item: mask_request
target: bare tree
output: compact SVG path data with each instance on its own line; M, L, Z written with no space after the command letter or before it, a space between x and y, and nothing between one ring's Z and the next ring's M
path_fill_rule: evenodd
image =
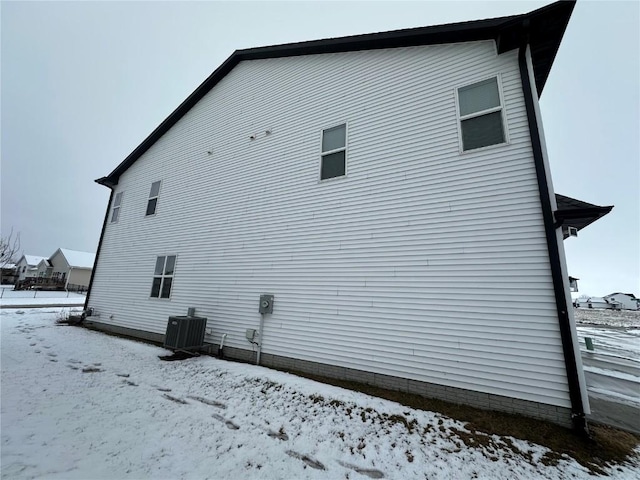
M10 234L6 237L0 237L0 267L3 268L10 263L15 263L17 260L17 256L20 249L20 233L15 234L12 227Z

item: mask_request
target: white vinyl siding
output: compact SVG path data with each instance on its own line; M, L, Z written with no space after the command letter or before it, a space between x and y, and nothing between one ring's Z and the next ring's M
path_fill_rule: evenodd
M497 57L493 41L257 60L241 62L120 178L118 187L127 191L128 205L147 202L150 183L162 177L163 214L143 223L132 209L122 210L118 226L107 224L90 300L102 322L164 334L168 315L183 315L189 306L210 320L208 341L218 343L225 333L228 346L251 350L243 332L259 325L258 301L261 293L275 294L274 312L265 318L263 352L567 407L570 403L539 197L515 50ZM460 153L456 88L501 75L503 123L510 142L500 147ZM348 122L348 176L337 182L318 182L318 131ZM170 304L149 298L150 267L160 251L180 251L180 282L173 284ZM269 129L271 135L250 136Z

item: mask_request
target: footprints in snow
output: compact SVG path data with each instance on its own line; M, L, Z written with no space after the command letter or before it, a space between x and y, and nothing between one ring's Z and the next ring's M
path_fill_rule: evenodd
M266 433L269 437L274 438L285 441L289 439L288 435L281 429L279 432L274 432L270 430Z
M188 396L189 399L195 400L208 405L220 408L225 409L227 408L225 404L212 400L207 399L203 397L195 396Z
M292 450L286 450L285 453L291 457L300 460L308 467L319 470L327 470L324 464L308 455L303 454ZM381 470L360 467L346 462L338 461L341 466L373 479L380 479L384 478L384 474ZM223 403L203 397L197 396L187 396L187 398L201 403L207 405L222 409L227 409L227 405ZM229 430L239 430L240 426L229 419L219 414L215 413L211 417L224 424ZM282 427L279 431L266 430L267 436L283 441L288 441L289 437ZM188 400L164 393L163 397L173 402L183 405L189 404ZM161 391L170 391L170 389L156 388Z
M230 420L225 418L222 416L218 414L213 414L212 417L217 420L224 423L227 427L228 428L234 430L238 430L240 427L236 424Z
M183 399L169 395L165 393L164 395L163 393L163 397L168 399L174 402L181 404L186 404L190 403Z
M55 358L58 355L52 352L47 352L48 360L51 362L56 363L59 361ZM28 333L35 329L41 327L24 327L22 328L18 328L19 333ZM38 342L42 342L46 339L40 337L35 340L29 343L29 347L38 347ZM51 349L51 345L43 345L39 348L35 348L33 353L40 353L42 352L41 348L43 348L47 350ZM25 337L29 340L34 339L32 335Z
M374 479L379 479L384 478L384 473L379 470L375 469L367 469L356 466L342 461L338 461L339 464L346 468L352 469L356 472Z
M327 467L321 462L308 455L292 450L285 450L287 455L300 461L306 466L313 469L326 471ZM384 479L384 473L376 469L362 467L338 460L337 463L344 468L348 469L367 477L374 479ZM79 370L83 373L97 373L104 372L100 363L87 364L75 359L69 359L66 366L73 370ZM162 397L180 405L188 405L190 401L167 393L173 391L169 388L153 385L151 386L162 393ZM223 410L228 406L221 402L203 397L189 395L188 399ZM240 430L240 426L231 420L219 414L213 413L212 418L222 423L230 430ZM265 429L267 436L281 441L288 441L289 437L282 428L278 431ZM122 384L126 386L138 387L139 384L129 379L131 374L125 373L114 374L122 379ZM56 353L45 351L51 349L51 345L42 345L50 362L58 362ZM28 345L33 348L38 346L38 342L44 342L45 338L37 338ZM43 351L37 347L33 352L38 353ZM24 329L20 333L29 333L32 331ZM34 337L27 337L28 341Z
M37 337L34 341L31 333L35 330L39 328L44 328L41 326L37 327L33 326L20 325L16 327L17 333L26 334L26 340L32 340L29 344L30 347L38 347L38 342L43 342L46 340L41 337ZM50 362L56 363L59 361L54 357L57 357L57 354L48 351L47 355ZM42 345L41 344L41 348L37 348L33 349L34 353L41 353L43 348L47 350L53 348L49 345ZM23 312L16 312L19 313L25 313Z
M304 462L304 463L312 468L322 470L327 470L322 463L307 456L291 450L287 450L285 453L290 456L294 458L298 459Z

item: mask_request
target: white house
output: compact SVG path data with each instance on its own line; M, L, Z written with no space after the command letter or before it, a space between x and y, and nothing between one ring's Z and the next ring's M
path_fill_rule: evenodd
M50 278L57 283L64 283L64 288L72 290L83 290L87 288L89 284L94 263L95 263L95 253L85 252L59 248L54 253L49 259L50 265Z
M616 301L610 301L604 297L581 297L575 300L574 305L579 308L606 309L616 310L620 310L622 307L621 303Z
M41 278L48 278L51 276L51 272L52 268L51 264L47 258L43 258L38 264L37 266L36 277Z
M559 2L524 15L236 51L110 174L96 181L111 190L86 306L88 326L154 341L162 341L169 315L184 315L189 307L208 319L206 341L215 344L226 334L225 356L256 361L254 346L245 339L246 329L257 329L261 364L363 382L485 408L519 413L583 429L589 408L573 316L562 240L565 221L596 213L559 208L552 186L538 102L574 6L573 2ZM260 316L258 305L261 294L274 294L273 312Z
M24 255L18 263L18 271L20 275L15 283L20 286L26 281L28 285L35 284L44 287L73 290L86 290L89 284L95 258L95 253L85 252L59 248L49 257L40 257Z
M14 284L17 277L17 268L16 264L12 263L7 263L4 265L0 266L0 284Z
M636 310L640 309L640 299L636 298L634 294L628 294L617 292L605 296L604 298L607 302L619 304L621 309L630 310Z
M20 282L26 279L32 278L36 278L38 275L38 266L42 260L46 260L46 257L37 256L33 255L28 255L24 254L16 264L17 271L16 274L16 282Z

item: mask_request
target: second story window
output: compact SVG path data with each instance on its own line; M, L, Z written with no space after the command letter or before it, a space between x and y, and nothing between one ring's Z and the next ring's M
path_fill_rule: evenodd
M124 192L118 192L115 197L113 205L112 215L111 219L111 223L116 223L118 220L122 201L123 193Z
M322 131L321 173L320 178L322 180L338 177L346 175L346 124L342 124Z
M156 213L161 181L157 181L152 183L148 202L146 212L146 216L154 215Z
M462 150L466 151L492 145L501 144L506 142L505 132L503 124L503 111L498 82L498 76L457 89L460 127L462 139Z

